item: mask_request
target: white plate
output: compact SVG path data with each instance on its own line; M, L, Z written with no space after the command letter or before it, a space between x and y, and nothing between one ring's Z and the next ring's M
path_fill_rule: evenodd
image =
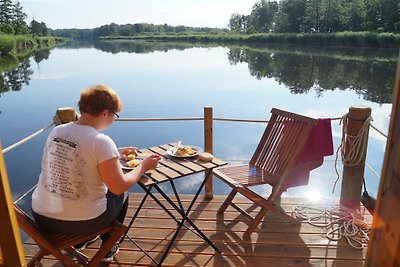
M136 168L135 166L134 168L127 165L126 162L128 161L121 159L119 159L120 163L122 169L127 170L132 170Z
M180 155L175 155L174 152L176 148L177 147L171 147L167 149L166 153L171 156L173 157L180 158L188 158L197 156L199 152L199 149L195 148L197 147L189 146L190 147L195 150L196 150L196 153L191 155L186 155L178 156Z

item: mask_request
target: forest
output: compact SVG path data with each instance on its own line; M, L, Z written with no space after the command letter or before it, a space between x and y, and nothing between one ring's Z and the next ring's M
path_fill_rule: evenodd
M45 23L33 19L28 26L27 22L26 24L27 14L23 12L23 8L19 1L15 2L15 3L11 0L0 0L0 33L12 35L25 35L29 34L33 36L44 36L48 35L48 29Z
M326 33L350 31L357 32L363 31L376 32L383 32L400 33L400 1L396 0L290 0L272 1L260 0L254 4L249 15L235 13L231 15L228 25L231 31L243 33L268 33L272 32L279 33Z

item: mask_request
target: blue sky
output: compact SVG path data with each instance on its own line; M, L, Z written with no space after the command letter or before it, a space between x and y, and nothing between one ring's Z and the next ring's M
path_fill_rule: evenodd
M231 13L249 14L253 5L257 0L32 0L19 0L28 16L29 23L33 18L41 22L45 22L47 26L54 29L59 28L92 28L113 22L118 24L148 22L148 23L161 24L167 23L171 25L202 26L226 28L230 17Z

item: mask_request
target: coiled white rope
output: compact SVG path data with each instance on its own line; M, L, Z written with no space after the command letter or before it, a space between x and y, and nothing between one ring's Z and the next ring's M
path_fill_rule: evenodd
M368 137L370 124L372 120L371 116L366 119L360 129L357 135L351 135L347 132L348 120L348 114L345 114L342 118L339 124L342 124L342 136L341 143L337 149L336 153L335 164L336 179L334 183L332 192L334 192L337 183L340 177L339 173L337 169L337 165L339 150L341 153L341 161L344 166L356 166L360 164L364 157L364 153L366 149L368 142Z
M306 203L295 206L292 212L292 216L308 222L311 225L325 229L327 238L332 241L337 241L344 237L353 248L358 249L363 249L368 244L370 227L361 212L357 210L352 210L340 205L332 203L327 205Z

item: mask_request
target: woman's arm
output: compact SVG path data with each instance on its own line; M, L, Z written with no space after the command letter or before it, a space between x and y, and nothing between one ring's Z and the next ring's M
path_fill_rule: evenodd
M119 161L116 157L105 161L98 164L98 169L103 181L111 192L118 195L126 191L138 182L143 174L147 171L156 167L158 162L161 158L161 156L155 154L147 157L143 160L141 164L137 166L134 170L124 174L121 169Z

